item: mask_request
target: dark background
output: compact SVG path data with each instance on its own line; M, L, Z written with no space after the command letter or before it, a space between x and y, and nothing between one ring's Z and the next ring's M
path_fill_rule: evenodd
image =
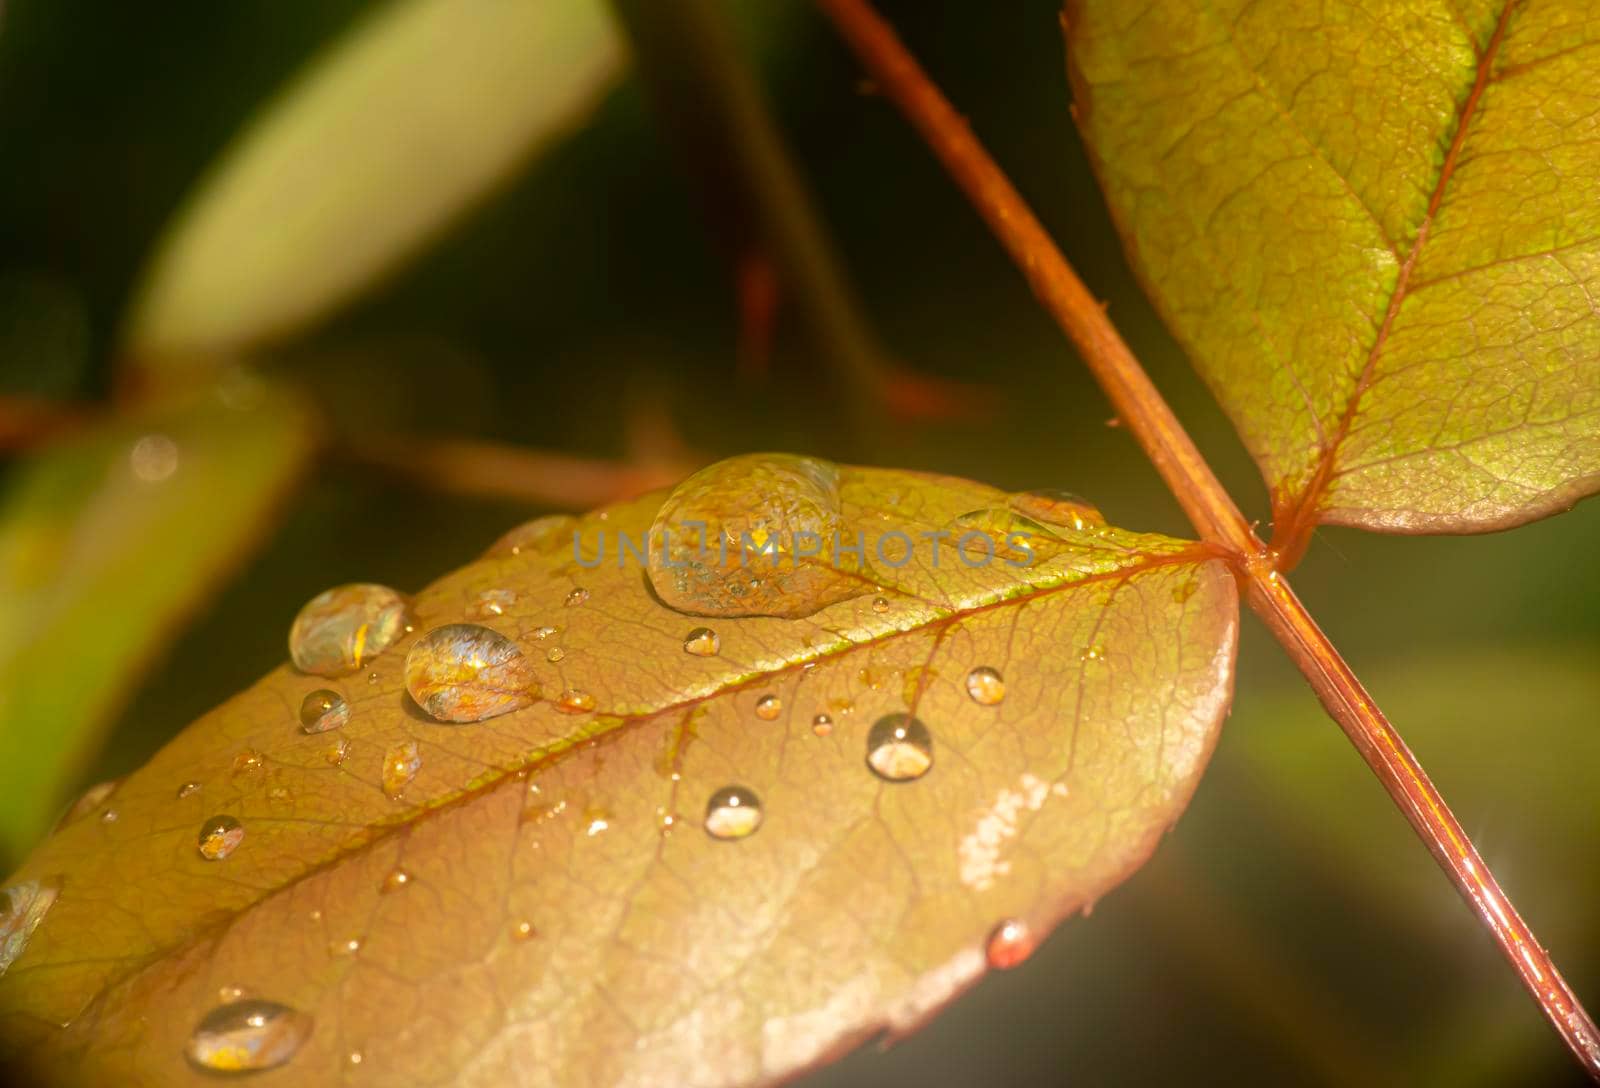
M709 457L769 447L956 473L1010 488L1062 487L1092 498L1117 525L1190 535L1181 513L1069 348L931 156L805 5L744 2L737 13L745 44L877 335L906 367L988 390L994 410L981 418L852 429L822 344L792 306L781 309L765 374L740 373L733 271L682 158L630 77L575 134L462 219L444 240L337 316L280 348L265 365L309 384L332 419L361 432L470 436L609 459L624 455L626 406L657 403L691 448ZM1524 1085L1576 1080L1558 1041L1273 642L1247 617L1235 712L1193 807L1151 865L1084 919L1070 922L1022 969L992 977L925 1031L885 1052L869 1047L807 1082L820 1085L1246 1082ZM1296 587L1407 736L1579 992L1600 1001L1600 749L1594 736L1600 692L1600 504L1522 530L1477 538L1404 539L1325 530L1295 577ZM168 216L241 124L314 51L373 5L353 0L109 4L84 0L12 0L0 30L0 391L94 401L113 390L111 347L134 280ZM259 554L209 605L144 684L78 786L127 772L198 714L276 665L294 605L328 585L358 579L416 589L540 508L449 497L337 460L318 471ZM1265 516L1265 489L1235 436L1133 283L1072 126L1055 2L883 4L884 9L1060 241L1244 509Z

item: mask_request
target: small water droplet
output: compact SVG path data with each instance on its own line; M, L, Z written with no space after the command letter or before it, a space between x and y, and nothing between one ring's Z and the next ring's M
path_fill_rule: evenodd
M149 434L138 439L130 450L129 461L132 474L142 483L160 483L171 477L178 468L180 456L179 446L169 436L162 434Z
M449 624L429 631L412 646L405 663L405 684L414 701L429 715L440 722L474 722L504 714L528 705L538 696L530 665L515 643L492 629L474 624Z
M519 920L510 926L510 934L513 940L520 941L525 941L535 936L536 932L535 928L529 920Z
M351 748L351 741L342 738L336 740L325 749L323 754L327 763L333 766L340 766L347 759Z
M194 781L190 781L182 784L176 791L176 798L183 799L192 796L203 788L201 783Z
M108 800L120 784L121 778L96 784L90 787L64 812L53 829L58 832L63 828L79 820Z
M351 708L339 693L330 689L319 689L307 694L301 704L299 715L303 732L310 734L326 732L340 728L348 722Z
M380 678L378 672L372 670L367 677L367 682L371 685L378 685Z
M227 858L240 844L245 836L244 827L238 819L230 815L222 814L213 816L203 823L198 835L198 848L201 856L207 860L221 860Z
M546 654L546 660L551 663L557 663L564 659L566 652L560 646L549 648Z
M418 745L413 741L403 741L387 749L384 755L382 770L382 789L390 799L398 800L414 779L422 765Z
M556 708L564 713L575 714L584 713L594 710L596 705L595 697L590 693L574 688L568 688L561 692L556 701Z
M362 941L358 938L352 937L347 939L330 942L329 949L331 955L339 956L348 955L352 956L358 954L362 946Z
M222 1004L200 1020L186 1043L185 1052L189 1061L202 1070L219 1073L246 1073L275 1068L291 1060L311 1034L312 1020L310 1016L275 1002L251 999Z
M981 705L991 706L999 703L1003 700L1006 690L1004 680L998 671L988 666L980 666L972 669L966 676L966 689L971 699Z
M353 1051L348 1054L347 1059L348 1063L352 1066L358 1066L363 1063L364 1058L363 1053L359 1051Z
M594 837L609 829L610 825L610 814L601 810L591 810L585 813L586 833L588 837Z
M777 720L782 711L782 701L776 694L767 694L758 699L754 707L756 716L762 720L769 721Z
M385 877L380 887L381 892L391 893L404 889L409 883L411 878L408 872L402 868L397 867L389 872Z
M119 820L120 816L117 810L109 808L102 812L100 819L103 824L111 824L115 823Z
M218 993L219 1001L224 1004L231 1003L239 1000L244 997L245 992L243 988L235 985L226 985L219 987Z
M1102 528L1106 526L1105 518L1096 507L1081 497L1066 491L1051 489L1041 489L1011 495L1008 504L1011 509L1044 524L1067 528L1080 532L1093 528Z
M14 884L0 891L0 976L4 973L24 950L33 932L53 904L60 890L55 886L36 879Z
M571 590L564 600L565 606L572 607L580 605L587 601L589 597L589 592L586 588L578 587Z
M986 957L990 966L997 969L1009 969L1018 966L1028 958L1037 946L1037 941L1030 927L1023 921L1016 919L1007 919L998 924L991 932L986 945Z
M558 629L556 626L545 625L537 628L532 632L532 637L537 640L543 641L556 633Z
M234 775L243 774L251 774L260 770L264 763L264 757L258 752L252 749L246 749L237 754L233 762L233 771Z
M817 737L825 737L831 734L833 727L833 722L830 716L825 713L819 713L813 718L812 731Z
M705 820L705 828L712 837L723 840L741 839L752 834L761 826L763 815L761 802L754 792L745 787L734 785L717 790L708 801Z
M476 618L491 618L505 615L517 599L515 592L508 589L498 588L484 591L478 594L469 610L469 614Z
M294 619L289 636L289 649L294 665L304 673L331 677L353 673L395 643L403 635L407 617L407 600L395 590L378 584L354 583L329 589L308 602Z
M883 779L896 782L916 779L927 773L933 763L932 736L921 720L905 713L892 713L880 718L869 731L867 741L867 761L870 768Z
M1093 661L1103 660L1106 655L1105 647L1099 644L1095 644L1085 648L1080 654L1080 659L1086 662Z
M880 596L874 598L871 603L872 610L880 615L889 611L890 603L885 597Z
M687 635L683 643L683 650L692 655L706 657L717 655L720 651L720 638L716 632L709 627L698 627L691 630Z

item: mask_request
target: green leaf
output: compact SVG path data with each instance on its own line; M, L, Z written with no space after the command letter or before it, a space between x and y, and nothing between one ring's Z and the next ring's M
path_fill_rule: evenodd
M1236 589L1225 565L1194 544L1104 527L1086 506L1046 496L1013 496L963 480L765 455L712 465L672 493L528 526L414 598L411 634L383 621L346 645L381 651L333 680L281 668L202 719L100 803L119 817L71 822L26 863L12 888L60 890L0 985L0 1029L44 1065L108 1083L199 1083L183 1057L193 1029L235 989L310 1017L310 1031L288 1059L295 1085L341 1084L356 1060L372 1083L751 1084L781 1081L879 1031L908 1032L983 974L987 961L1015 962L1064 917L1090 904L1141 864L1193 794L1229 703L1237 629ZM697 520L778 544L780 560L663 566L660 529ZM500 631L493 686L473 681L450 699L437 686L466 659L429 648L463 622ZM796 561L793 532L831 525L846 544L865 533L865 557ZM882 721L909 714L927 725L932 748L877 752L882 778L867 758ZM301 701L325 687L347 702L349 718L329 732L302 732ZM708 813L729 834L739 823L716 799L733 786L762 817L752 834L722 840L707 832ZM221 861L203 858L196 841L222 815L237 819L244 836ZM618 559L617 533L635 540L656 524L651 571ZM1000 548L988 565L966 565L947 537L937 561L923 532L966 533L969 556ZM346 654L324 638L311 666L337 673ZM450 725L430 718L410 696L437 712L483 720ZM1020 562L1015 532L1029 532L1033 563ZM210 844L224 849L235 829L225 821Z
M15 859L32 846L61 807L64 782L79 771L109 717L115 713L146 665L212 587L240 564L258 540L312 449L311 416L297 401L239 378L224 391L231 408L216 396L96 427L49 448L19 466L0 504L0 720L10 724L0 734L0 847Z
M156 369L203 364L218 354L282 336L328 313L434 237L455 215L583 115L617 73L622 55L617 36L599 0L552 3L511 0L393 0L309 67L226 155L173 225L146 273L124 346L136 364Z
M1297 546L1319 521L1393 532L1472 532L1513 526L1565 508L1600 487L1600 203L1592 199L1600 169L1600 101L1592 77L1600 20L1589 0L1417 0L1368 4L1345 0L1177 0L1158 9L1111 0L1072 0L1067 27L1079 122L1135 268L1170 326L1234 421L1272 489L1279 534Z

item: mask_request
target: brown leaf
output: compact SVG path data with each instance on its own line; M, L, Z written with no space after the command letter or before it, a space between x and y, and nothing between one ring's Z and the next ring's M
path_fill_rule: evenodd
M818 466L838 475L838 518L868 540L860 593L800 617L688 617L661 604L632 553L618 566L615 533L643 534L663 503L660 494L518 535L414 598L417 633L334 682L281 668L195 724L103 802L115 820L85 815L45 843L12 886L60 890L0 985L0 1026L51 1072L124 1085L210 1083L184 1056L196 1026L229 1000L263 1001L265 1053L287 1058L264 1083L460 1084L756 1084L785 1078L879 1031L908 1031L995 964L1012 965L1058 922L1133 872L1188 802L1230 699L1237 616L1234 584L1224 565L1193 544L1094 525L1076 503L1071 525L1045 526L1008 511L1008 495L967 481L895 471ZM448 623L482 623L510 637L530 664L542 700L476 724L438 724L413 706L402 684L407 652L423 632ZM301 701L331 685L349 702L349 721L327 733L302 732ZM966 566L945 539L937 565L922 532L965 532L969 557L997 536L1004 548L988 566ZM237 818L244 834L218 861L202 857L196 838L219 814ZM606 563L590 570L575 561L570 526L591 558L607 533ZM896 568L897 540L878 553L874 542L898 531L915 541L910 561ZM216 1032L246 1018L213 1015L204 1044L214 1054Z

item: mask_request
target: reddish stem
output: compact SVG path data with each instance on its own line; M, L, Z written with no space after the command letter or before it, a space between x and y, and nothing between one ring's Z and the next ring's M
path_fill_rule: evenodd
M1280 559L1255 534L1107 317L1008 179L889 27L864 0L817 0L869 73L920 133L1023 272L1037 297L1065 332L1202 537L1229 558L1250 603L1310 683L1327 712L1338 723L1494 939L1540 1007L1587 1072L1600 1081L1600 1032L1504 893L1418 762L1279 573Z

